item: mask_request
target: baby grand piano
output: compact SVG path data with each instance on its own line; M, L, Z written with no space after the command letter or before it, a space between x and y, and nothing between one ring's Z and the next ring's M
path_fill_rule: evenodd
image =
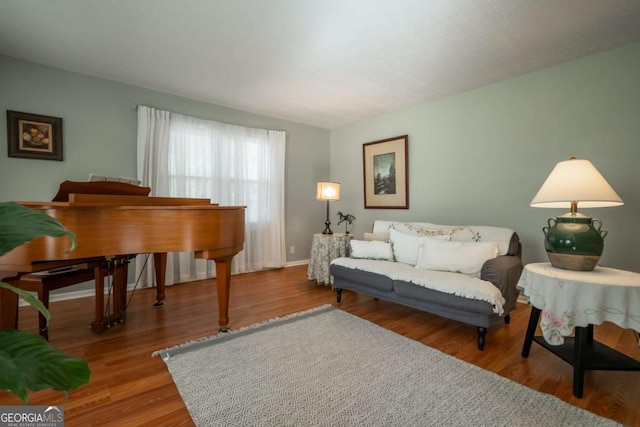
M140 195L140 191L149 191L148 187L138 187L118 182L75 182L65 181L53 202L17 202L29 208L40 210L57 219L69 230L76 234L77 248L69 253L70 242L68 238L42 237L16 248L0 258L0 280L16 285L22 275L80 264L96 265L96 318L92 324L92 331L99 332L108 324L124 320L127 281L126 259L135 254L152 253L154 257L157 305L164 301L165 272L167 252L193 251L196 258L214 260L216 265L219 324L221 330L226 329L229 321L228 310L231 260L244 247L245 208L237 206L219 206L206 199L151 197ZM0 287L0 329L17 328L17 295ZM104 314L104 263L125 259L113 273L113 315Z

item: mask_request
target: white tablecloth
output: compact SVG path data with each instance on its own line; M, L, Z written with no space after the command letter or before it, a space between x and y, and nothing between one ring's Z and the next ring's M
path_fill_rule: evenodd
M540 324L544 338L551 345L561 345L564 341L564 337L572 334L574 327L585 327L590 324L599 325L607 320L623 328L630 328L640 332L640 273L602 267L597 267L590 272L565 270L555 268L548 263L535 263L526 265L517 287L524 291L524 295L528 297L529 303L542 311Z
M333 284L333 278L330 274L329 269L331 261L335 258L349 256L349 242L352 236L348 234L336 233L329 235L318 233L313 236L312 246L311 251L308 268L308 280L317 280L318 284Z

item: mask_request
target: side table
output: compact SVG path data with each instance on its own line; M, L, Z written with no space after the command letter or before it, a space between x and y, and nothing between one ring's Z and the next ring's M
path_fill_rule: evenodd
M340 233L328 234L316 233L313 237L307 275L309 280L316 280L318 284L328 285L333 283L333 278L329 272L329 267L332 260L339 257L349 256L349 242L352 235Z
M528 357L533 341L574 366L573 383L573 395L579 398L583 396L584 374L586 370L607 370L640 371L640 362L594 340L593 335L593 326L609 321L623 328L629 328L640 332L640 274L632 272L602 267L596 267L592 272L563 270L552 267L549 263L526 264L517 287L523 291L532 307L522 352L523 357ZM534 336L541 315L540 325L543 336ZM575 329L575 337L569 337Z

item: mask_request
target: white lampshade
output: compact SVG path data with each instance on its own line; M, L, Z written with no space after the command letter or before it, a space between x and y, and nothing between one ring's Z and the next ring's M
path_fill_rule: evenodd
M571 158L566 161L559 162L555 167L531 202L530 206L546 208L571 208L571 202L577 202L581 208L593 208L619 206L624 204L619 196L589 160Z
M337 201L340 200L340 183L336 182L317 182L317 200Z

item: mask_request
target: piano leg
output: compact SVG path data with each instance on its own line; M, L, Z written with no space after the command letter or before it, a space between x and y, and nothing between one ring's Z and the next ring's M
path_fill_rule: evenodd
M220 332L227 332L228 328L227 326L229 322L228 310L229 304L230 280L231 263L233 256L228 256L226 257L214 259L216 266L216 277L218 298L219 314L219 320Z
M104 265L100 264L94 267L95 302L95 319L91 326L92 332L101 332L104 328L104 286L105 272Z
M227 332L229 320L228 311L229 302L231 267L231 263L234 255L212 259L216 262L216 276L218 299L220 332ZM156 302L153 306L162 306L165 298L165 286L167 253L154 253L154 262L156 282Z
M166 271L167 253L153 253L156 283L156 303L154 303L154 306L162 306L165 298L165 287Z

